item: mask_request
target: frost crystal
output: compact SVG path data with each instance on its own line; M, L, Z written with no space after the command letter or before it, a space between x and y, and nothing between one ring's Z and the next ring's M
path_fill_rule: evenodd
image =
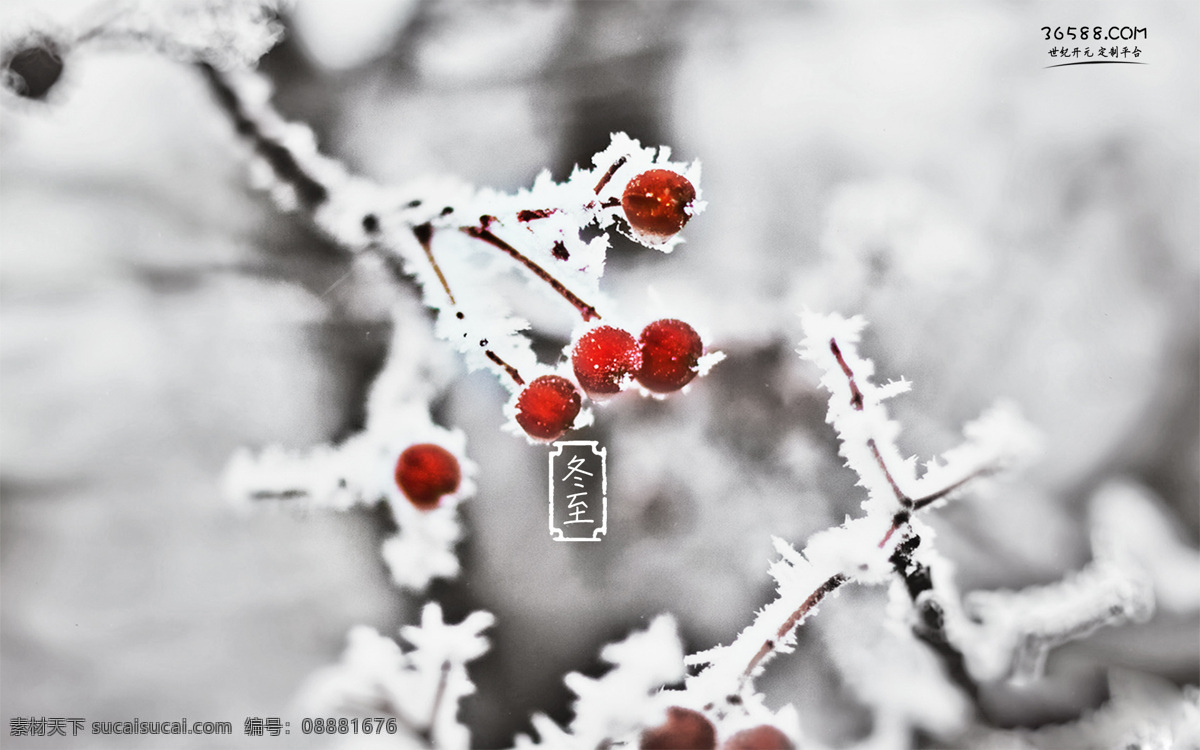
M1156 591L1163 591L1173 607L1194 611L1196 603L1196 564L1200 557L1163 533L1166 528L1144 489L1116 481L1100 489L1092 500L1093 560L1081 570L1059 582L1017 591L973 592L963 604L979 626L966 625L965 631L977 630L968 645L975 669L980 675L992 678L1006 675L1021 683L1040 677L1050 648L1087 636L1103 627L1148 620L1154 612Z
M413 647L406 652L394 641L365 626L356 627L349 633L349 644L340 663L315 674L302 692L299 702L305 714L327 715L331 712L391 717L412 737L421 740L422 745L451 749L469 747L469 730L459 723L457 716L460 699L476 691L464 665L485 653L490 646L481 633L493 624L493 616L486 612L474 612L458 625L445 624L439 604L429 603L423 608L420 626L401 627L401 636Z
M684 676L683 652L673 618L663 615L654 619L645 631L635 632L622 641L604 646L600 658L614 667L597 680L578 673L569 673L563 680L577 696L574 706L575 717L566 731L543 715L534 715L532 722L540 738L539 743L526 736L518 736L516 743L517 748L545 747L590 749L600 747L662 721L669 703L664 701L670 693L654 693L665 684L676 682Z
M992 734L990 747L1013 747L1002 744L1006 739L1022 748L1082 748L1086 747L1137 748L1144 750L1197 750L1200 746L1200 692L1192 684L1181 689L1174 685L1149 676L1123 670L1113 670L1108 676L1110 700L1102 707L1076 721L1035 730Z
M1172 522L1162 504L1148 488L1129 481L1115 480L1104 485L1095 493L1090 506L1093 534L1093 547L1101 554L1140 568L1152 584L1157 605L1162 609L1181 614L1194 613L1200 610L1200 552L1187 546L1175 534Z
M95 7L69 42L76 45L91 42L111 44L146 46L181 62L205 63L220 69L247 68L255 64L282 36L282 26L275 19L282 2L271 0L170 0L163 2L144 0L125 0L121 2L103 3Z
M437 346L417 310L411 307L397 316L389 358L368 396L366 429L338 446L325 445L300 451L274 446L255 454L245 449L234 456L227 467L224 484L227 496L243 508L269 500L286 500L302 506L339 510L385 501L400 532L383 544L383 556L397 585L410 590L423 590L434 577L451 578L460 572L454 547L461 535L456 505L474 494L474 464L466 458L464 433L443 428L431 422L428 403L451 378L453 368L438 366ZM404 497L393 477L397 458L407 446L433 442L454 454L464 475L457 492L442 497L438 508L420 511Z
M883 401L909 389L905 380L875 386L873 362L858 355L857 346L865 320L807 313L801 317L806 335L798 352L823 370L821 384L830 394L827 419L839 436L840 453L868 492L864 516L813 535L801 553L780 538L773 541L780 558L769 570L778 585L778 594L730 644L688 656L687 663L703 669L688 679L679 700L698 705L728 705L735 695L740 714L765 722L772 720L760 694L754 693L752 684L770 658L793 650L796 628L815 613L824 600L847 583L878 584L893 582L892 623L877 625L869 637L849 640L857 646L839 652L848 681L880 717L877 740L886 743L916 726L943 733L960 726L968 714L963 698L944 682L936 660L919 645L919 640L934 646L945 659L958 653L952 642L966 618L961 615L950 564L920 541L934 535L914 514L942 500L966 483L1028 456L1038 444L1033 431L1008 404L996 407L965 428L965 444L949 452L918 480L913 460L902 458L895 442L901 427L889 417ZM945 694L933 707L912 700L911 683L919 677ZM880 667L884 676L865 676ZM862 652L864 642L877 644Z

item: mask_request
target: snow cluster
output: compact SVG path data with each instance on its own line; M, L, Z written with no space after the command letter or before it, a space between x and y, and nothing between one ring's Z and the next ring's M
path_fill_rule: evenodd
M225 494L245 510L275 500L316 509L342 510L384 501L400 531L383 544L383 556L397 585L406 589L421 591L435 578L453 578L460 572L454 548L461 535L457 506L475 493L474 464L466 457L466 437L460 430L449 430L432 422L428 403L453 377L454 367L440 359L439 348L419 310L412 305L396 314L389 358L368 396L366 429L336 446L325 445L299 450L274 445L256 453L244 448L231 459L225 473ZM419 511L400 491L394 475L397 458L407 446L423 443L434 443L448 450L458 461L463 477L457 492L442 497L438 508Z
M109 0L94 5L84 14L54 31L52 38L61 52L91 44L127 48L145 48L184 63L204 63L223 70L250 68L282 37L283 28L278 19L278 12L285 4L284 0Z
M660 615L653 620L646 630L633 633L622 641L604 646L600 657L613 668L596 680L577 673L566 674L564 681L577 697L574 703L574 718L565 730L545 715L535 714L531 719L538 736L538 741L523 735L516 737L515 748L547 747L568 750L589 750L631 735L660 722L665 718L671 694L658 692L663 685L679 681L684 675L683 651L674 620L670 616ZM637 741L634 735L626 744Z
M481 633L493 624L493 616L486 612L474 612L456 626L444 623L440 606L435 603L427 603L422 612L420 625L401 627L400 634L412 647L405 651L393 640L366 626L359 626L350 632L348 646L340 663L314 674L298 700L305 715L329 716L341 713L371 717L394 717L412 746L433 746L449 750L469 747L470 733L458 720L459 701L476 690L467 673L465 664L485 654L490 644Z
M983 679L1007 678L1025 684L1041 677L1049 649L1085 637L1103 627L1148 621L1158 607L1181 615L1200 611L1200 554L1186 546L1171 533L1170 525L1148 490L1129 481L1115 480L1100 487L1090 500L1093 559L1080 570L1057 582L1016 591L972 592L963 604L971 619L962 626L975 672Z

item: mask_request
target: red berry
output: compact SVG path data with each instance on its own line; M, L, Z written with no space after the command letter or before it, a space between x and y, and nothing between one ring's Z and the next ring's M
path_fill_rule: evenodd
M543 440L554 440L560 436L571 426L581 407L581 396L573 384L565 378L555 375L545 375L537 378L524 389L518 397L516 421L529 436Z
M679 707L669 707L667 720L664 724L647 730L641 735L640 750L713 750L716 746L716 732L711 722L699 712Z
M571 355L575 374L585 392L594 397L618 393L641 365L641 354L637 343L629 332L609 326L600 326L586 333L576 344Z
M673 319L663 319L650 324L642 331L640 338L642 363L635 376L638 382L651 391L662 393L678 390L691 381L698 373L698 361L703 352L703 343L694 329L684 322Z
M395 479L398 486L414 506L421 510L430 510L437 507L442 497L457 490L461 480L460 466L454 455L439 445L426 443L409 446L401 453L395 468Z
M722 746L722 750L794 750L795 746L785 734L776 727L769 725L762 725L738 732L728 739Z
M690 218L690 207L696 196L695 188L687 179L675 172L663 169L652 169L637 176L628 183L622 196L622 207L630 225L639 232L664 239L680 231Z

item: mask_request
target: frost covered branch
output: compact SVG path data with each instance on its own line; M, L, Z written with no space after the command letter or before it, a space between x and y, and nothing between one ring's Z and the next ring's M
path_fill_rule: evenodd
M265 500L280 500L317 509L346 510L354 506L385 502L399 530L397 535L384 542L382 554L398 587L422 591L433 578L453 578L461 569L453 547L461 536L457 505L475 494L475 465L466 457L466 437L460 430L449 430L432 422L429 403L449 384L456 372L452 362L446 362L425 321L411 309L396 316L389 356L368 397L365 429L337 446L322 445L302 451L275 446L256 453L243 449L231 459L225 473L225 494L241 507L249 509ZM396 459L411 448L433 447L449 456L454 471L451 484L437 485L419 477L407 481Z
M469 747L470 732L458 719L459 701L476 690L467 673L466 664L484 654L490 646L481 632L493 624L492 614L477 611L455 626L443 622L441 607L430 602L423 608L420 625L401 627L401 635L412 647L405 651L394 641L365 626L350 631L348 646L341 662L314 675L304 689L300 698L301 708L308 714L352 713L370 717L383 715L392 718L423 746L448 749Z
M515 417L517 393L542 374L571 378L571 370L539 363L526 332L529 326L494 289L493 276L522 272L535 296L576 317L573 339L587 331L592 320L621 325L627 320L598 287L609 242L606 230L586 240L580 233L586 227L617 230L646 246L669 252L682 241L676 229L705 207L699 193L700 164L671 161L669 148L649 149L622 134L615 134L608 148L594 156L592 168L576 168L566 182L554 182L547 171L538 176L531 189L508 195L445 178L419 180L400 187L385 186L347 172L341 164L320 154L309 129L283 120L269 104L269 85L254 73L226 73L205 65L204 73L257 160L257 180L284 210L303 209L322 232L353 254L370 254L419 283L425 304L437 313L436 333L462 353L469 368L490 370L514 395L505 411ZM638 177L657 170L683 179L688 197L674 232L630 220L628 186ZM582 427L588 419L586 412L575 423Z
M900 426L890 419L883 401L910 388L904 380L874 385L874 364L856 351L864 321L806 313L802 320L806 336L799 349L802 356L821 367L821 384L830 393L827 419L839 436L839 451L868 493L863 516L812 536L802 553L777 538L774 545L781 558L769 571L778 584L778 595L731 644L689 656L687 662L703 669L688 679L679 697L723 717L729 712L767 722L776 721L753 688L753 681L773 656L793 650L797 628L817 611L822 603L847 583L880 584L898 580L916 612L911 625L916 635L941 656L950 675L969 695L975 691L965 659L945 625L945 609L958 606L940 601L953 593L944 575L931 569L937 559L932 553L917 555L922 535L933 536L913 515L946 499L971 481L1025 458L1037 445L1032 432L1009 407L996 407L965 429L966 441L918 477L912 460L902 458L896 443Z
M870 582L881 574L883 561L905 579L914 601L931 586L916 582L929 577L922 565L911 569L911 555L919 541L912 528L912 514L947 497L973 479L981 477L1031 451L1030 430L1011 412L993 411L964 430L968 441L946 455L943 464L933 464L922 478L916 477L912 461L901 458L896 442L900 426L889 418L883 401L910 388L907 381L895 381L879 387L872 382L874 363L857 355L857 344L865 321L805 313L802 321L806 335L799 353L823 369L821 383L830 393L827 420L839 434L840 452L868 492L866 516L824 533L826 538L813 538L803 554L783 558L795 569L801 565L814 566L825 554L831 574L785 619L773 637L765 639L745 667L743 682L756 675L765 660L793 638L794 628L830 593L850 580ZM874 547L881 552L898 532L903 540L889 553L852 549L872 537L869 528L885 528ZM925 623L939 640L940 625L934 628L931 613ZM777 550L785 545L777 540Z
M675 694L679 705L697 705L716 719L723 734L729 716L781 725L782 717L771 715L752 683L775 654L791 652L798 628L847 583L890 584L889 620L905 624L911 633L908 642L884 624L885 639L845 662L871 662L874 675L867 684L849 680L881 717L877 732L900 744L912 725L943 733L961 725L966 716L954 696L945 695L942 709L914 706L906 696L922 662L915 653L907 657L888 653L887 649L912 649L907 643L923 642L940 660L945 676L978 706L978 681L1009 677L1017 681L1037 678L1049 648L1087 635L1104 626L1144 621L1153 610L1153 569L1174 570L1193 556L1176 550L1149 557L1115 528L1112 518L1145 515L1135 494L1110 489L1097 498L1093 562L1063 582L1018 592L975 592L964 601L953 584L953 565L932 548L933 531L917 514L949 498L969 483L1026 460L1038 449L1037 436L1009 404L994 407L964 429L965 441L917 475L913 460L902 458L896 442L900 426L889 418L883 401L909 389L906 380L873 385L874 364L856 352L863 320L805 313L801 355L822 368L821 384L830 393L827 419L839 436L839 452L867 491L864 515L812 536L801 553L780 539L773 540L781 559L769 569L778 586L777 596L731 644L688 656L687 663L702 668ZM1139 524L1147 537L1161 534L1160 527L1148 517ZM884 662L896 663L895 683L885 680Z
M253 66L282 37L282 25L276 20L282 3L274 0L110 0L98 3L70 24L42 25L6 42L0 53L1 90L27 99L40 100L47 99L63 74L66 59L91 47L114 47L144 49L183 63L194 63L226 70Z
M575 716L565 730L543 714L535 714L531 720L540 738L536 741L522 734L516 738L515 748L547 747L568 750L588 750L615 745L628 745L642 729L660 722L667 714L669 693L656 692L664 685L679 681L684 675L683 651L674 620L668 616L659 616L643 631L633 633L623 641L605 646L600 657L613 668L596 680L577 673L566 674L564 681L577 697L573 706Z
M310 127L285 120L271 105L271 86L264 77L233 62L252 63L279 37L273 3L198 1L135 12L142 4L99 6L107 10L70 33L40 33L4 53L10 91L29 96L30 81L47 78L39 66L48 59L54 68L47 90L62 71L63 54L82 40L105 39L112 43L140 44L150 38L152 49L196 65L249 148L254 181L284 210L301 210L323 234L345 250L352 261L368 257L392 270L399 279L417 281L424 304L436 314L435 333L461 353L469 369L490 370L510 393L506 430L537 440L553 440L568 429L586 426L593 417L583 405L576 379L588 396L599 397L637 380L644 394L678 390L720 358L719 353L705 353L700 337L688 325L689 347L669 355L683 360L682 371L663 370L653 353L646 311L619 309L599 288L612 229L647 247L669 252L681 242L680 229L705 207L699 186L700 164L672 161L669 148L648 148L623 134L613 134L610 145L560 183L543 170L530 189L506 194L443 177L418 179L401 186L382 185L348 171L343 164L320 153ZM540 363L528 332L530 324L500 292L496 279L516 275L533 293L517 301L521 308L542 304L565 322L555 333L577 343L596 329L593 321L644 332L618 360L580 362L569 345L554 363ZM197 38L170 37L168 17ZM602 370L613 383L586 383L595 369Z

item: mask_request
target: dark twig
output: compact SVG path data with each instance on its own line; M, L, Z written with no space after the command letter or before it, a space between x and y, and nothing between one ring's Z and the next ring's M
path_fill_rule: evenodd
M435 694L429 720L423 729L418 730L417 734L429 748L436 747L433 737L433 733L437 718L447 685L451 665L450 661L446 661L442 664L439 682Z
M485 226L462 227L463 232L472 237L483 241L501 250L520 263L540 279L551 286L556 292L562 296L578 310L585 321L601 317L595 307L586 303L571 291L539 265L524 255L510 244L494 234Z
M207 63L197 65L205 75L218 101L233 120L237 132L252 143L257 153L267 161L278 178L293 187L297 197L307 210L312 211L328 200L330 192L317 178L307 172L286 146L264 133L260 125L247 112L238 94L221 73Z
M898 545L889 559L896 573L901 577L918 614L917 622L914 626L914 632L917 637L931 647L941 660L949 677L970 699L979 712L981 704L978 686L968 672L963 654L950 641L945 631L944 612L941 604L937 601L932 579L932 573L928 566L913 559L913 554L921 542L920 537L914 533Z
M913 501L900 489L889 468L883 458L874 439L867 439L867 444L895 495L902 507L908 508L913 506Z

